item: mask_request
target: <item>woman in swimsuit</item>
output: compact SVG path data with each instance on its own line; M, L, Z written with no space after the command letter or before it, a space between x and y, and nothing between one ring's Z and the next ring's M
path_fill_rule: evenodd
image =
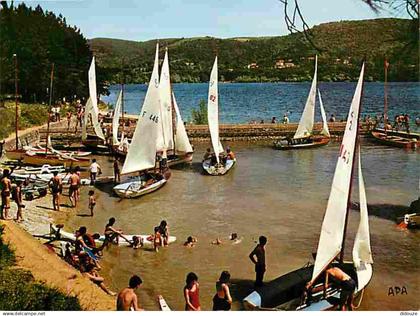
M216 282L216 291L217 291L214 297L213 298L213 311L229 311L231 308L232 300L228 284L230 280L230 273L227 271L223 271L220 276L219 281Z
M187 276L186 280L186 284L184 288L184 297L186 302L185 309L187 311L200 311L201 309L200 303L199 300L199 287L198 278L196 274L192 272L190 272Z

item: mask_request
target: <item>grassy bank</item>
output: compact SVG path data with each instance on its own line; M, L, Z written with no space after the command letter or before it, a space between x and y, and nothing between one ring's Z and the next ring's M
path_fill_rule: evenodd
M34 126L41 125L47 122L48 116L48 106L40 104L32 104L21 103L19 106L19 129L22 130ZM0 106L0 115L1 119L0 130L0 139L8 137L15 129L15 102L6 102Z
M28 271L21 269L16 266L16 260L14 252L7 245L3 243L2 237L4 226L0 226L0 310L17 310L21 311L30 310L81 310L79 302L76 297L66 296L57 290L35 281L33 275Z

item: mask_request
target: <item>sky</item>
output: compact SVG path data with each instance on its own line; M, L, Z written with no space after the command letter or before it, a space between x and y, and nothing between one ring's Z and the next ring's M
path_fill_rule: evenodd
M222 38L236 37L267 36L276 36L288 34L284 20L283 6L279 0L31 0L24 2L29 6L35 6L39 4L45 9L64 16L68 24L78 26L86 38L104 37L140 41L161 38L211 36ZM361 0L299 0L302 12L307 22L311 26L326 22L345 20L368 19L391 16L388 12L375 13ZM23 1L14 1L18 3Z

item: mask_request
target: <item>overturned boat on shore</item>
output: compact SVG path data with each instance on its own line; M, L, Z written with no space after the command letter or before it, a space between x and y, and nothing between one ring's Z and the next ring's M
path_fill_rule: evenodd
M159 47L157 43L156 49L154 65L150 81L143 105L129 149L122 170L122 175L135 175L134 177L130 177L120 184L113 188L114 192L122 198L135 198L155 191L162 187L170 177L170 173L169 169L156 169L156 152L161 116L159 97L159 88L158 57Z
M293 137L279 140L274 142L274 148L282 150L303 149L318 147L323 146L328 144L330 140L330 135L320 92L318 89L318 94L321 114L323 122L323 127L321 132L318 136L313 134L314 117L315 109L317 86L317 55L315 58L315 68L314 75L307 101L296 131Z
M207 111L208 119L208 124L210 132L212 148L214 153L212 157L210 157L202 162L203 170L208 174L214 176L219 176L224 175L229 172L236 163L236 159L221 159L220 154L223 154L224 150L219 137L219 114L218 78L218 71L217 56L216 56L210 77L208 99L208 107Z
M314 264L309 265L286 274L272 281L257 289L244 299L244 305L246 309L268 310L302 310L306 311L327 310L336 308L341 292L341 288L330 283L324 289L325 272L330 265L338 267L350 276L357 284L355 294L361 294L368 284L373 274L372 266L373 262L371 253L367 203L361 165L360 149L357 144L361 97L363 86L364 65L363 64L359 79L349 112L346 127L337 162L330 194L323 222ZM346 236L348 216L351 198L352 183L356 160L358 164L360 210L359 226L354 243L352 255L353 261L344 261L344 249ZM310 287L306 287L309 281Z

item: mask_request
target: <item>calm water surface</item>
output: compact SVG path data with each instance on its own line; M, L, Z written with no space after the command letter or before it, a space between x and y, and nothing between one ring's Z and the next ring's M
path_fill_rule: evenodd
M241 123L263 119L267 122L274 116L280 119L288 112L291 122L298 122L308 95L310 87L310 82L294 83L278 82L280 83L219 83L219 94L220 106L219 113L220 121L224 123ZM388 95L389 109L389 117L393 118L395 114L409 113L412 119L420 115L420 91L419 82L413 83L389 83ZM339 118L344 118L348 113L348 109L357 83L349 82L326 83L322 82L317 85L321 92L325 109L328 116L334 114ZM182 83L173 85L175 95L185 121L190 121L191 110L198 107L200 100L207 100L208 88L208 83L192 84ZM363 115L375 115L383 112L384 96L384 83L374 82L376 83L365 83L362 110ZM144 99L147 88L145 84L130 84L125 87L125 111L131 114L138 114ZM110 86L110 95L102 98L106 103L115 104L120 89L119 85ZM320 112L318 104L315 113L317 121L321 121Z
M255 273L248 256L260 234L268 236L266 280L270 280L304 265L310 260L312 251L316 250L322 221L326 207L338 151L338 142L318 149L301 151L276 151L268 146L243 143L230 143L238 156L238 163L233 171L224 177L203 176L200 172L200 160L207 144L196 144L193 167L174 171L172 177L165 187L154 193L135 200L121 200L111 195L111 188L96 189L97 207L95 217L72 216L67 224L67 229L85 225L92 231L102 231L109 217L113 216L117 218L116 226L130 234L151 232L161 219L167 219L171 232L179 239L176 243L158 253L141 249L136 250L126 247L110 247L105 253L101 263L106 280L113 290L118 290L126 286L131 274L140 274L145 283L138 292L141 305L148 310L158 310L156 295L162 294L172 309L180 310L184 309L183 290L186 274L192 270L199 275L201 304L204 310L211 310L215 284L222 270L230 270L233 279L234 309L241 309L240 300L248 293ZM375 262L373 279L365 294L361 309L368 310L419 310L419 251L420 235L418 231L400 231L394 222L374 216L370 216L371 243ZM364 140L362 160L369 205L405 206L418 197L420 168L418 153L372 145ZM358 222L359 212L351 211L347 240L346 257L351 259L351 249ZM218 247L210 244L216 237L227 238L231 232L236 232L244 239L240 244L232 245L228 241ZM387 295L390 286L406 287L408 295L393 297ZM190 249L182 246L183 241L190 235L196 236L199 241L196 247ZM87 188L83 188L80 214L87 214ZM106 157L101 157L101 163L111 174L111 164Z

